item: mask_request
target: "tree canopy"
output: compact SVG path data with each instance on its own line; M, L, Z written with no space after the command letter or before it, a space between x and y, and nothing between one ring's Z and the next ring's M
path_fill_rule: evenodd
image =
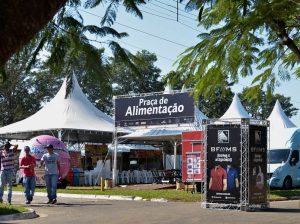
M280 94L275 94L271 96L271 99L267 100L265 91L261 91L258 93L259 97L259 103L255 100L247 99L246 96L247 92L247 88L245 88L240 95L241 100L243 105L248 113L249 113L251 117L258 119L267 119L270 115L273 109L277 99L280 103L282 108L286 115L290 118L298 113L298 109L294 107L292 103L291 104L291 99L290 97L286 97Z
M195 84L193 93L197 95L210 96L215 88L226 88L226 82L230 82L237 83L241 77L247 77L255 75L252 81L251 86L247 91L246 98L252 98L257 97L258 90L266 90L268 98L281 80L289 80L292 73L296 78L300 77L300 70L299 66L300 58L300 37L299 26L300 2L293 0L274 0L270 1L260 0L231 1L217 0L191 0L187 2L187 8L199 9L199 24L202 28L203 32L198 35L200 40L198 44L187 49L181 56L179 60L178 72L181 73L187 83L194 82Z
M41 0L37 1L33 0L12 0L8 1L0 1L0 66L4 64L11 56L23 46L29 42L34 36L57 12L65 3L68 0Z

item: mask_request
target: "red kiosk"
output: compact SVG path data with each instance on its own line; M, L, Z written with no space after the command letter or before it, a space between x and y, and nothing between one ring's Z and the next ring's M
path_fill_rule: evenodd
M192 131L190 132L183 132L182 135L182 181L188 187L191 183L193 187L192 190L193 193L195 190L195 186L197 183L204 182L205 171L204 166L205 166L204 153L204 131Z

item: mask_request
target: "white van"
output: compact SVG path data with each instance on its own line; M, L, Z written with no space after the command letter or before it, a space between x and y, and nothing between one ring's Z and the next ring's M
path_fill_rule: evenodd
M300 149L286 148L282 149L272 149L268 151L268 171L270 177L269 182L269 186L272 188L277 188L290 189L294 187L300 187L300 163L299 159Z
M268 183L271 188L278 188L289 189L300 186L300 133L300 129L296 128L288 128L279 133L276 133L277 139L270 137L270 150L268 150L268 176L269 178ZM276 144L277 147L274 147L276 140L277 142L281 141L281 144Z

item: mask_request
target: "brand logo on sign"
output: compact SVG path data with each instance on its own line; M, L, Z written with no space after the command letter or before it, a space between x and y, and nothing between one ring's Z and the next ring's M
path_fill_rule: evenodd
M229 130L218 130L218 143L229 143Z
M255 144L261 144L261 131L257 130L255 130Z

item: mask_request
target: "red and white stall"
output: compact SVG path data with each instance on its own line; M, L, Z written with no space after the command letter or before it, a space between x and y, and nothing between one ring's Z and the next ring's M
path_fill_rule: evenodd
M186 184L192 183L193 185L196 183L200 182L204 182L204 176L205 172L204 168L205 164L204 158L204 131L192 131L190 132L182 132L182 182Z

